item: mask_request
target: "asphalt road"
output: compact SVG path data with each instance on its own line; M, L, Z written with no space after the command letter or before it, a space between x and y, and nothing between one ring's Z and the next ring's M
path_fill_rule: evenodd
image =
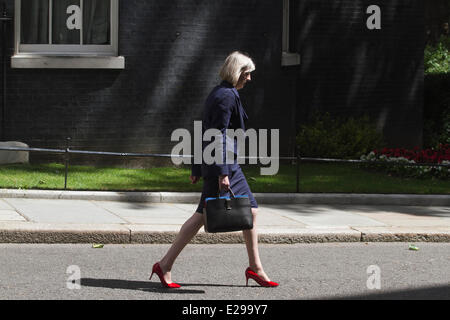
M0 244L0 300L34 299L67 299L71 300L100 299L199 300L210 299L214 300L323 299L349 298L354 299L450 299L450 243L417 243L418 251L408 250L409 243L330 243L324 244L260 245L261 256L266 271L272 280L280 283L279 288L260 288L251 280L246 288L244 272L247 266L247 257L244 245L188 245L178 259L173 270L173 280L181 284L182 288L175 290L163 289L155 276L149 281L151 266L167 251L168 245L108 245L96 249L87 244L69 245Z

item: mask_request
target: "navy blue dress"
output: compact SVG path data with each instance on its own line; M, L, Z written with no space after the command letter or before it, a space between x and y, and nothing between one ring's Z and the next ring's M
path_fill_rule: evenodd
M218 129L222 132L224 145L223 150L223 160L222 164L207 164L203 162L192 166L192 176L203 176L203 186L201 198L196 212L203 213L205 199L209 197L225 196L229 192L223 191L219 192L218 175L228 175L231 189L235 195L245 195L249 197L252 209L258 207L241 168L235 158L233 163L227 163L225 158L227 147L232 149L234 154L237 154L237 144L236 140L232 142L233 146L227 146L226 129L241 129L245 131L245 122L248 118L242 105L240 99L237 89L233 87L233 85L224 80L220 85L216 86L209 95L206 100L203 113L202 126L203 133L210 128ZM204 148L211 142L203 142L202 147Z

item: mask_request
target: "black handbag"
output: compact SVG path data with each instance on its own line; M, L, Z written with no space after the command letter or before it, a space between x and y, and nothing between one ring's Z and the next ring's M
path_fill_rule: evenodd
M205 231L209 233L230 232L244 230L248 230L253 228L253 214L252 216L250 201L248 196L235 196L230 188L231 197L227 197L205 198L204 215L204 225Z

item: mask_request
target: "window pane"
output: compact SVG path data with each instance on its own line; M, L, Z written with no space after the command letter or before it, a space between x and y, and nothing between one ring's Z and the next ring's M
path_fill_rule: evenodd
M80 44L81 42L80 35L82 23L82 17L80 5L80 0L53 0L52 25L52 44Z
M21 0L21 33L20 38L22 44L48 44L49 42L48 22L49 22L49 0Z
M110 0L84 0L83 5L83 44L87 44L106 45L110 44L110 27L111 23L110 21L111 13Z

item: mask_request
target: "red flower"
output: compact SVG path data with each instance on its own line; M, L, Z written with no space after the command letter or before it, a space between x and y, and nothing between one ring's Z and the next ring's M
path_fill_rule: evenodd
M372 151L378 156L380 155L384 155L387 157L403 157L409 160L413 160L417 163L440 163L444 160L450 160L450 144L446 144L444 145L440 144L438 149L431 148L420 150L417 146L410 150L403 148L389 148L385 147L381 150L376 149Z

